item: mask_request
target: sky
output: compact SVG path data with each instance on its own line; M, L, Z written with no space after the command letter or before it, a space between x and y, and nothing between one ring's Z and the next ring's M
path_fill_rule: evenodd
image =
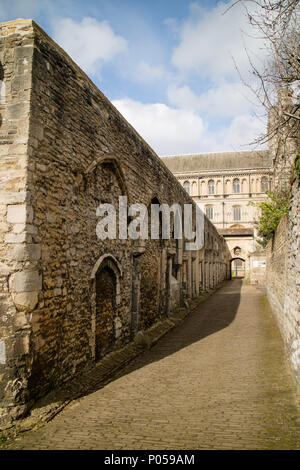
M264 43L254 35L247 21L244 10L239 3L228 10L233 1L197 0L24 0L0 0L0 21L7 21L19 18L32 18L66 51L157 153L161 156L171 155L258 149L252 142L265 131L266 120L249 87L242 84L255 85L248 57L259 67L266 60L267 54Z

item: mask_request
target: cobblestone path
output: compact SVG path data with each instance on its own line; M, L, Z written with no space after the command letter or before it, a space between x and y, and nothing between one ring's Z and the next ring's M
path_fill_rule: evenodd
M209 298L187 317L184 324L172 330L151 349L135 360L112 382L103 388L70 404L66 409L41 429L24 434L9 447L17 449L232 449L300 449L299 411L297 411L294 385L285 361L281 337L262 291L255 287L244 284L238 279L228 283Z

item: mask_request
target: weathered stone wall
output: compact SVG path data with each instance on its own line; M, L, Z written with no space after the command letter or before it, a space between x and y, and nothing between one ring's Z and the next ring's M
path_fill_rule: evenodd
M293 172L294 162L299 150L300 140L300 124L299 120L286 115L286 113L299 115L299 109L297 110L294 102L292 89L286 88L278 91L278 103L270 110L268 124L268 133L270 137L268 143L274 169L274 188L276 191L285 190L289 190L291 183L291 177Z
M22 414L36 399L84 369L92 367L104 354L129 342L139 330L149 328L153 323L166 316L175 305L198 295L201 291L215 288L226 276L227 254L225 242L211 223L205 217L205 246L198 252L186 251L180 242L164 240L133 241L129 239L101 240L95 235L98 221L96 210L100 203L110 203L118 208L119 196L127 196L129 204L139 202L148 206L153 200L171 205L193 202L158 157L73 61L30 19L2 24L1 60L6 93L5 105L1 104L2 126L1 178L5 182L1 189L1 254L1 277L2 281L0 347L1 406L6 413L9 405L17 416Z
M285 344L288 358L289 358L297 382L300 387L300 298L299 294L300 284L300 219L299 215L300 213L299 180L293 184L292 191L292 202L288 217L284 217L281 221L272 240L269 243L267 249L267 277L266 281L268 298L277 319Z
M265 285L266 283L266 255L264 250L259 251L258 249L257 251L250 255L250 261L249 259L250 269L250 283L253 284L258 284Z
M287 326L286 341L287 349L298 386L300 387L300 179L298 175L291 184L291 204L289 212L289 219L287 239L287 256L286 267L287 271L286 282L286 288L285 311L288 327Z
M281 221L273 238L269 243L266 250L267 268L266 278L268 298L277 317L281 329L283 329L285 324L283 315L286 291L286 268L287 246L287 229L288 221L285 216Z
M30 319L26 309L36 304L40 282L39 273L37 267L41 253L40 247L33 242L35 228L32 224L33 216L28 185L32 176L28 160L28 146L31 82L31 72L33 49L33 32L30 24L16 21L11 27L7 26L2 29L2 38L0 42L1 99L0 110L0 257L0 396L6 408L11 408L17 415L22 409L22 403L19 409L15 407L16 403L21 403L28 398L25 390L27 385L26 381L31 365L31 360L28 355L30 339ZM0 407L0 418L3 411Z
M276 190L286 189L290 197L290 208L287 216L281 220L274 237L269 243L267 250L267 287L268 297L276 316L286 347L286 351L297 383L300 388L300 297L299 293L300 287L300 176L296 166L300 144L299 123L298 119L289 119L285 125L281 125L280 130L271 140L270 147L273 155L275 186ZM271 112L269 126L275 125L285 118L284 112L295 113L295 108L289 90L284 90L279 93L279 105ZM299 118L299 109L297 112Z

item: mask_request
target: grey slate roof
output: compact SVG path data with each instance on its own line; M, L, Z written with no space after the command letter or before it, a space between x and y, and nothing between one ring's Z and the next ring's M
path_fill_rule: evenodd
M243 151L235 152L213 153L204 154L184 155L161 157L162 160L172 173L198 172L202 170L248 169L255 168L271 168L271 161L270 152L267 150L262 150L260 151Z

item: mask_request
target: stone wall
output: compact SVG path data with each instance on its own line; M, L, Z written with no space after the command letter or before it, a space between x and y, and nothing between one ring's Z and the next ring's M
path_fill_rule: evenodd
M268 298L273 311L275 313L282 336L286 347L286 351L297 383L300 387L300 298L299 294L300 286L300 227L299 218L300 212L299 179L292 185L292 198L291 207L288 216L283 218L280 223L273 238L269 243L267 247L267 277L266 281Z
M250 269L250 277L249 279L251 284L258 284L265 285L266 283L266 255L264 250L259 251L258 249L257 251L256 251L250 255L249 259Z
M12 417L22 416L38 398L82 371L92 367L105 354L130 342L139 330L149 328L157 321L168 316L169 311L179 303L185 303L204 290L214 289L225 277L228 258L225 242L208 219L204 218L205 245L198 251L186 251L183 240L150 240L144 241L118 238L102 240L97 237L96 229L99 219L95 211L100 204L113 203L119 217L119 196L127 196L129 204L140 203L192 204L195 212L196 206L171 173L152 150L73 61L32 20L19 20L1 24L0 59L5 95L1 103L1 159L0 164L1 194L1 265L0 386L1 414Z
M31 368L31 358L29 357L31 324L27 310L36 305L41 282L38 267L41 251L40 246L33 241L37 231L33 223L33 213L29 185L33 174L29 171L28 152L32 54L33 31L30 24L16 21L11 29L3 27L0 45L1 95L0 112L0 250L1 255L0 264L0 395L5 407L18 414L22 407L15 407L16 403L25 399L23 390L27 387L26 379ZM0 407L0 419L3 412Z
M273 238L267 248L267 291L269 300L277 319L286 348L287 354L297 383L300 388L300 297L299 293L300 287L300 182L299 167L297 171L297 158L299 162L300 135L299 120L294 118L287 121L286 125L281 124L280 131L275 134L269 143L273 155L275 190L287 190L290 197L290 208L286 217L282 219ZM282 122L286 112L299 114L299 109L295 111L295 105L291 98L290 90L284 90L279 93L279 103L270 114L269 127Z
M268 128L269 139L268 143L274 169L274 188L276 191L289 190L291 183L292 170L294 166L295 158L299 151L300 137L300 124L299 120L286 115L286 113L299 116L299 109L296 108L297 101L292 90L288 88L279 90L277 104L269 111Z
M300 387L300 293L300 206L300 179L298 175L291 184L291 204L289 212L289 219L287 239L287 253L286 270L287 268L286 285L285 313L287 320L287 326L286 341L287 349L298 386Z
M284 329L285 322L283 314L284 310L286 291L286 278L287 238L288 221L286 216L281 221L274 236L267 246L266 254L267 264L266 280L268 297L273 310L276 314L277 319L281 330Z

